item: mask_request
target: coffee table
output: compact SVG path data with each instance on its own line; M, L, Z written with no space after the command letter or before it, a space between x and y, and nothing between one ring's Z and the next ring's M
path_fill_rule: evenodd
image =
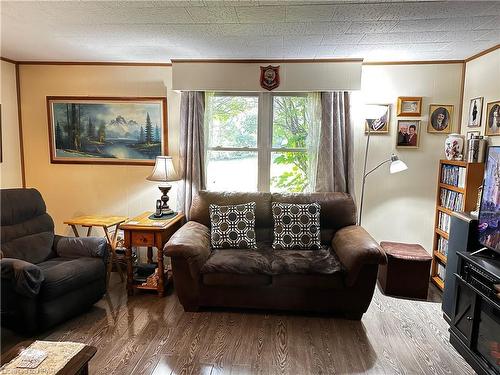
M70 360L62 369L58 371L55 375L88 375L88 364L97 351L96 347L90 346L85 346L83 349L70 359ZM31 340L27 340L20 343L11 349L6 353L1 355L1 364L2 366L17 357L21 351L31 345L34 342Z

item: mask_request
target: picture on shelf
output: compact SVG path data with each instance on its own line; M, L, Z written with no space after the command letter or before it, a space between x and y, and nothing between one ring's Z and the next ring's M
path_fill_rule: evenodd
M397 116L421 116L421 111L422 97L398 97L397 106Z
M51 163L123 164L154 164L155 157L167 153L166 98L92 98L70 97L47 97L49 124Z
M452 123L453 109L453 105L439 105L431 104L429 112L429 121L427 131L431 133L451 133L453 125Z
M480 127L481 125L481 121L483 102L483 97L479 97L477 98L471 99L469 109L469 116L468 127Z
M390 104L368 104L364 106L365 114L365 133L367 133L370 128L370 133L375 134L384 134L388 133L389 129L390 117Z
M396 146L398 148L419 148L420 126L420 120L398 120L398 128Z
M471 139L475 136L480 136L480 131L469 131L466 133L467 139L467 140Z
M496 136L500 135L500 101L496 101L487 104L487 112L486 110L487 117L486 122L485 135L490 136Z

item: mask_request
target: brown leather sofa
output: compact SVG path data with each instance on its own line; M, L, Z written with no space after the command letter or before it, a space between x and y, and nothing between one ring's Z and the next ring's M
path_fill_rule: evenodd
M375 240L361 227L356 225L356 211L354 202L347 193L320 193L287 195L266 193L223 193L202 191L193 203L190 213L190 220L171 237L165 248L166 254L172 258L173 278L178 297L185 311L196 311L201 307L251 308L341 314L350 319L360 319L370 304L377 278L378 264L386 264L386 255ZM320 250L273 250L271 246L273 237L273 220L271 207L273 202L303 203L318 202L321 206L321 238L324 248ZM209 204L228 205L237 204L256 201L256 228L257 250L228 249L212 250L210 244L210 233Z

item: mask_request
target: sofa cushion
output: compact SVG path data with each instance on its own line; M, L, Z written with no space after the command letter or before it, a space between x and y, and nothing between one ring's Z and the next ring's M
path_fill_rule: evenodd
M83 258L65 258L57 257L38 264L38 267L42 270L45 280L42 285L40 292L40 296L42 300L51 300L77 289L81 288L89 283L100 279L105 280L105 265L101 258L81 257Z
M271 275L256 274L244 274L222 273L207 273L202 276L203 284L207 285L220 286L231 286L235 287L248 286L261 286L270 285L272 280Z
M212 273L255 274L275 275L282 274L331 274L342 271L342 266L332 249L328 247L324 247L319 250L272 250L268 244L264 245L260 244L257 250L226 249L220 250L214 250L209 258L200 271L204 274Z
M272 207L274 223L274 232L273 249L295 249L316 250L321 247L320 236L320 211L321 207L318 203L302 204L296 204L273 202Z
M342 272L337 272L332 274L292 274L287 274L275 275L272 282L273 286L278 287L307 288L316 289L338 289L345 288L344 278Z
M231 248L256 249L255 220L255 202L245 203L245 204L222 206L210 204L209 208L211 223L211 244L213 248L220 249Z

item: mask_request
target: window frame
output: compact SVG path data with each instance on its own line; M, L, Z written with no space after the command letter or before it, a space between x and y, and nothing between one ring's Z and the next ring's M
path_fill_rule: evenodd
M257 147L233 147L211 146L209 144L208 135L207 137L206 152L211 151L236 152L240 151L257 152L257 191L262 192L270 192L271 188L271 168L272 154L282 152L307 152L307 147L301 148L273 147L274 107L274 98L278 96L303 97L307 97L308 93L304 92L214 92L213 96L257 97L258 114L257 119ZM205 170L208 164L208 156L206 159ZM207 135L210 130L207 128Z

